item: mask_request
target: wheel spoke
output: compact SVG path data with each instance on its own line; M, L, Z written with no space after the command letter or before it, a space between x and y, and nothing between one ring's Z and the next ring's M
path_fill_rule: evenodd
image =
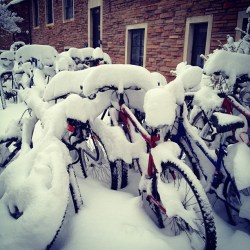
M168 202L181 203L180 209L176 210L176 215L171 218L165 215L160 212L157 204L152 204L151 208L157 219L154 221L157 221L166 228L166 233L170 231L176 235L184 231L191 242L194 240L193 244L201 244L202 249L216 249L216 234L214 221L211 215L211 208L203 198L205 195L199 186L196 189L194 182L191 181L195 178L194 174L185 172L173 163L169 162L166 165L162 164L162 174L160 175L162 183L159 192L163 192L164 185L166 185L166 192L175 190L176 194L168 195L165 193L161 198L161 193L158 194L157 187L157 180L152 180L152 193L155 199L161 204L165 204L167 212L168 210ZM162 197L165 201L160 201ZM172 198L168 201L168 197ZM169 208L171 208L171 204Z

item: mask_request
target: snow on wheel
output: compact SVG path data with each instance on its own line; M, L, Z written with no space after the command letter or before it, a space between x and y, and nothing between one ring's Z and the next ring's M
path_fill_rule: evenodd
M67 172L67 167L70 158L66 148L58 139L52 138L43 140L39 147L34 148L26 154L20 156L5 169L0 176L0 249L45 249L54 239L63 221L68 201L69 193L69 180Z

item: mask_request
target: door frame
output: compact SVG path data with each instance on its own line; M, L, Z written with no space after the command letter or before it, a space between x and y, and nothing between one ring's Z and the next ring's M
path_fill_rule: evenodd
M100 47L102 47L102 39L103 21L103 0L88 0L88 47L92 47L93 45L92 28L92 20L91 9L98 7L100 7Z

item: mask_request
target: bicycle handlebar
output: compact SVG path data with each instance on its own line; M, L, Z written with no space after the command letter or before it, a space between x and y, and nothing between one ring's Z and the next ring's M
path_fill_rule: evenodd
M92 94L91 93L88 97L88 99L92 100L96 98L96 94L99 92L104 92L110 90L118 91L118 87L113 85L108 85L104 86L100 88L98 88L96 92ZM126 90L141 90L141 88L135 86L131 86L129 87L123 88L124 92Z

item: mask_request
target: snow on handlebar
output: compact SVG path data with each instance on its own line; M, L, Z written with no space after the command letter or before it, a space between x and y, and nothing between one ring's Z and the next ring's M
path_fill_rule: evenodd
M106 65L101 65L97 67L92 67L90 72L82 82L83 90L83 94L86 96L90 96L99 92L103 92L110 89L118 90L118 93L122 93L124 90L129 88L142 89L146 91L155 87L156 85L155 80L151 74L148 70L142 67L134 65L114 64L104 64Z
M115 91L119 93L124 93L124 91L129 90L141 90L141 88L135 86L131 86L123 89L121 88L119 89L115 86L109 85L111 86L105 86L101 88L98 88L96 92L89 95L88 98L91 100L95 99L97 94L97 93L101 92L105 92L111 90Z

